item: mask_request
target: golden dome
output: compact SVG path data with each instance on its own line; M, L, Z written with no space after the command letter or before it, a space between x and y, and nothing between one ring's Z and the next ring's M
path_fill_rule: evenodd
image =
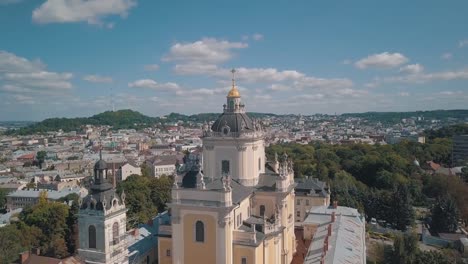
M240 94L237 88L233 85L227 96L227 97L231 98L236 97L240 97Z

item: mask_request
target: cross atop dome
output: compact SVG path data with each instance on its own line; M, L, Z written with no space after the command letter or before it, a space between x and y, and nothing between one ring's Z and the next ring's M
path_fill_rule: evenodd
M236 98L240 97L240 94L235 84L235 76L236 70L234 68L231 70L232 76L232 85L231 89L228 94L227 97L230 98Z

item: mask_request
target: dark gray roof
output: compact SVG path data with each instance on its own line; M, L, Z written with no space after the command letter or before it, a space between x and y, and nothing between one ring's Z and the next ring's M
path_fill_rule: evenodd
M308 177L310 178L305 178L295 179L296 185L295 189L296 193L303 193L320 194L325 197L328 193L328 188L326 182L321 181L316 178L312 178Z
M118 203L121 204L122 202L120 198L117 194L115 189L107 189L109 190L98 192L94 191L83 199L83 203L82 204L81 209L85 209L89 207L88 206L92 208L91 204L94 199L95 203L94 208L96 210L103 210L104 206L104 201L106 202L105 206L107 211L108 210L112 207L112 203L114 198L117 198Z
M243 130L248 130L253 131L254 129L253 123L249 116L247 114L243 113L222 113L217 119L211 127L212 131L217 132L223 133L223 129L225 126L229 126L230 130L230 132L239 132Z
M241 184L234 180L231 180L232 198L232 202L237 204L243 200L247 197L252 194L253 190L252 188L241 185ZM215 180L206 184L206 189L211 190L224 190L223 186L222 179L215 179Z
M107 163L103 160L101 159L99 160L95 163L94 168L96 170L106 170L107 168Z
M255 188L258 190L263 191L272 191L276 190L276 180L279 175L274 173L264 173L259 175L259 181Z

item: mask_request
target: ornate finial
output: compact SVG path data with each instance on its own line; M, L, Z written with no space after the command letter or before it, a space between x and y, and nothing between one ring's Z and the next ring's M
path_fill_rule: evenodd
M99 144L99 152L100 160L102 160L102 143L100 139Z
M232 87L236 86L235 85L235 76L236 70L234 68L231 70L232 76Z

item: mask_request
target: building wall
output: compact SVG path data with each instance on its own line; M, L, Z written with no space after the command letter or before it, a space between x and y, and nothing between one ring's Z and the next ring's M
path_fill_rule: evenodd
M239 245L233 245L233 263L240 264L241 264L242 258L246 258L246 262L249 264L250 263L255 263L256 259L255 252L256 254L256 249L255 247L251 247Z
M184 263L216 263L216 253L212 251L216 246L216 231L217 223L216 219L212 216L204 214L188 214L183 216L184 246ZM205 233L204 238L204 242L196 242L195 237L195 225L197 221L202 221L204 224L204 229Z
M95 210L82 210L78 216L79 234L79 249L78 251L81 258L88 261L93 261L107 263L112 259L112 263L126 263L124 259L128 254L128 251L126 245L126 241L124 238L126 231L126 217L125 210L116 211L114 214L109 214L106 219L102 214L103 213L91 212ZM89 249L89 240L88 231L90 225L94 225L96 229L96 249ZM116 244L113 243L113 232L112 227L115 222L119 223L119 236L120 238Z
M251 186L257 183L259 174L265 172L265 160L264 143L262 139L252 141L233 139L223 139L222 141L211 138L204 138L203 160L205 177L206 176L214 179L222 177L222 168L221 164L223 160L228 160L230 164L230 175L244 185Z
M263 193L257 193L254 197L254 205L252 214L257 215L255 216L260 216L260 208L263 204L265 207L265 217L271 217L275 212L276 201L276 197L272 195L270 195Z
M314 206L324 206L329 205L330 198L329 196L325 197L310 196L298 195L296 193L295 200L295 210L294 215L296 223L297 222L301 222L305 219L307 211L308 211ZM299 215L298 217L298 213L299 211Z
M172 264L172 254L173 256L172 247L172 240L171 238L163 237L159 237L158 240L158 257L159 255L158 263L161 264ZM169 249L170 255L171 256L167 256L168 251Z
M133 174L141 175L141 168L137 167L135 167L129 164L124 164L119 171L119 176L118 181L122 181L126 180L126 178Z
M154 168L154 175L155 177L159 177L163 175L170 176L168 175L173 175L175 172L175 168L176 170L175 164L172 164L168 165L155 165Z

